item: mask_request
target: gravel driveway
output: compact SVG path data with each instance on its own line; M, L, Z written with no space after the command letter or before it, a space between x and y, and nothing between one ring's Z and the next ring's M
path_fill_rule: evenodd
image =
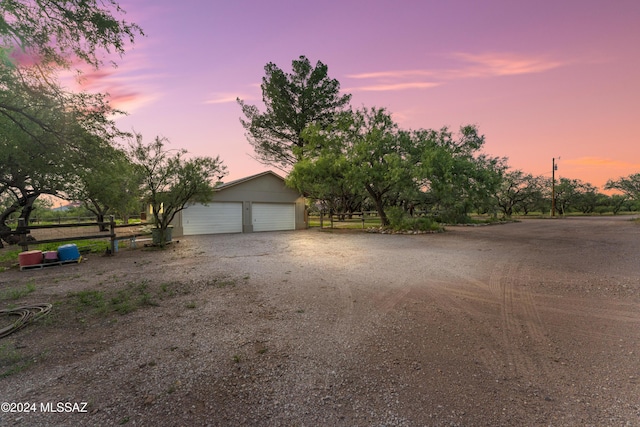
M587 217L550 220L531 220L490 227L450 227L446 233L413 236L371 234L359 231L325 230L188 237L162 251L143 249L123 251L112 257L91 256L80 264L19 272L14 270L0 273L0 291L34 285L36 290L11 304L54 302L51 315L0 341L0 372L22 365L0 380L0 401L35 403L35 412L0 413L0 425L286 426L635 426L640 425L640 225L624 217ZM126 314L92 310L90 303L80 303L79 295L101 294L114 300L123 289L144 289L144 305ZM51 412L57 403L87 403L85 410Z

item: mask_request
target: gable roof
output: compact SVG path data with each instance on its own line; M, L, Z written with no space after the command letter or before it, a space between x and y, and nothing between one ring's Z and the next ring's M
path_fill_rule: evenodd
M221 184L216 186L214 190L219 191L231 187L253 180L259 178L263 176L271 175L283 181L284 183L284 178L270 170L261 173L242 178L236 180Z

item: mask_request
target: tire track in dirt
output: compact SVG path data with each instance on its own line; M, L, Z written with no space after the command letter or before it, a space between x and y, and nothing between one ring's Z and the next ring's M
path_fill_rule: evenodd
M502 342L508 364L507 371L512 378L519 379L524 378L541 382L547 383L548 373L537 355L537 349L545 342L542 324L534 302L526 286L517 286L525 272L518 261L509 263L504 271L498 273L500 277L496 279L500 284L501 312ZM522 351L526 347L531 347L530 351Z
M529 288L531 277L531 268L526 266L518 256L502 254L496 259L488 259L489 273L486 280L461 270L453 270L449 272L463 281L463 285L449 290L450 296L459 296L459 300L449 299L452 304L459 304L459 309L474 317L487 316L487 312L495 314L494 328L484 331L495 340L496 345L482 346L476 350L476 357L486 366L489 371L508 379L525 380L530 383L548 384L550 376L549 365L544 362L550 359L540 351L548 348L550 342L533 294Z

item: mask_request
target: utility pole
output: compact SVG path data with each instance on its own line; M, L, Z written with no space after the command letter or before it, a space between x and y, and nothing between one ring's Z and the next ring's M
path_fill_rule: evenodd
M555 204L556 200L555 199L555 172L557 169L557 167L555 163L555 158L552 158L552 206L551 211L552 217L555 217L555 210L556 212Z

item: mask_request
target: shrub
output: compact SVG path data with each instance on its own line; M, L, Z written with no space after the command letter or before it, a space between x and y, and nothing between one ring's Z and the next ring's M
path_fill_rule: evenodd
M389 220L391 228L396 231L441 231L441 225L431 218L422 216L418 217L410 217L401 207L392 207L388 209L387 216Z

